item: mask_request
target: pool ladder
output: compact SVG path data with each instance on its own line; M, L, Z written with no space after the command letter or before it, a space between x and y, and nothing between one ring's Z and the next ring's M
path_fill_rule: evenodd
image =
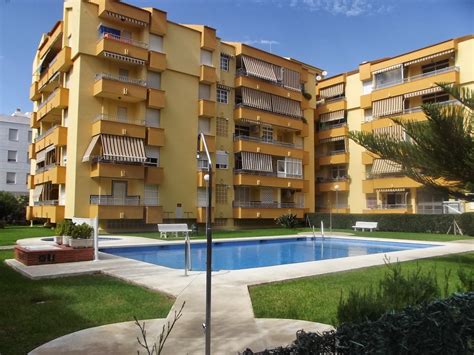
M185 235L184 247L185 249L185 276L188 276L188 271L191 271L192 269L191 251L191 247L189 235L187 232Z

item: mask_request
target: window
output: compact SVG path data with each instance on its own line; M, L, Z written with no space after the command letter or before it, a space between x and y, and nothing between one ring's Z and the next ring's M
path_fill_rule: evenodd
M10 128L9 131L9 140L12 141L18 141L19 137L18 139L18 129L14 129Z
M347 178L347 170L345 165L337 165L331 167L331 178L336 180L345 179Z
M363 81L363 95L369 94L371 93L373 89L373 85L372 80L365 80L367 81Z
M342 140L334 142L334 151L345 151L345 140Z
M227 169L228 167L228 153L225 151L216 151L216 168L219 169Z
M220 59L220 69L224 71L229 71L229 64L230 60L229 56L225 55L226 54L221 54Z
M151 34L150 33L149 42L149 48L151 51L162 52L163 52L163 38L164 37Z
M8 162L17 162L17 151L9 150L8 151Z
M199 118L198 123L198 133L210 134L210 119L208 118Z
M146 163L148 165L155 166L159 166L160 154L160 148L155 146L146 145L145 148L145 153L147 158Z
M118 107L117 110L117 117L118 121L126 122L128 119L128 111L127 107Z
M274 141L273 140L273 128L270 126L262 126L262 137L261 137L263 141L268 142Z
M375 88L377 88L389 86L401 83L403 81L402 74L402 67L399 67L394 69L379 73L375 74Z
M228 95L229 91L227 90L218 88L217 91L217 102L227 104L228 102Z
M220 117L219 116L216 120L216 132L217 136L227 137L228 135L228 119Z
M250 136L250 127L248 126L236 125L235 128L235 135L236 137L240 136L244 136L246 137Z
M202 49L201 50L201 64L203 65L212 66L212 53L213 52Z
M199 91L198 95L199 99L210 100L210 85L203 84L199 84Z
M449 59L445 59L443 60L428 64L422 66L422 73L424 74L435 71L450 67L449 66Z
M144 187L144 204L147 206L158 206L159 204L159 189L158 185L150 184L145 184Z
M6 177L6 183L9 184L16 184L16 173L12 172L7 172Z
M216 203L225 204L227 203L227 192L228 188L227 185L223 184L216 184Z
M28 131L28 142L31 143L32 141L32 131Z
M372 109L365 109L364 112L364 120L365 122L369 122L373 120Z
M150 127L154 127L156 128L160 127L160 110L158 109L154 109L148 108L147 107L145 116L146 126Z
M147 75L147 84L149 88L156 89L160 89L161 87L161 73L157 73L149 71Z
M422 103L425 104L431 104L444 102L449 100L449 94L443 93L433 93L435 94L431 94L422 96Z

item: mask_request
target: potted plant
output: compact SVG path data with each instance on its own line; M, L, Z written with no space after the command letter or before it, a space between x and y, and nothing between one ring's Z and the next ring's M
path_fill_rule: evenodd
M93 228L85 223L79 225L74 225L72 229L71 236L69 240L69 246L73 248L89 248L93 246Z
M63 220L56 226L55 231L54 241L58 244L61 244L68 245L68 241L70 237L71 233L71 229L74 224L71 220Z

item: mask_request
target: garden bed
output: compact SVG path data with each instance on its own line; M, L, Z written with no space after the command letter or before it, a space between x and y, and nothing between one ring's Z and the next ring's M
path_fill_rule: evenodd
M15 259L27 266L49 264L74 262L94 260L94 248L87 248L75 249L68 246L59 245L55 246L50 245L46 246L17 246L15 248Z

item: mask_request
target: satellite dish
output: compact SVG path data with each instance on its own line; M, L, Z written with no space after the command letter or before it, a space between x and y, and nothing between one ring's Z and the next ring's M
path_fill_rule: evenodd
M322 80L322 78L319 74L318 76L317 74L316 79L318 81Z
M327 71L322 71L321 75L322 73L322 76L327 76L328 72L327 74Z

